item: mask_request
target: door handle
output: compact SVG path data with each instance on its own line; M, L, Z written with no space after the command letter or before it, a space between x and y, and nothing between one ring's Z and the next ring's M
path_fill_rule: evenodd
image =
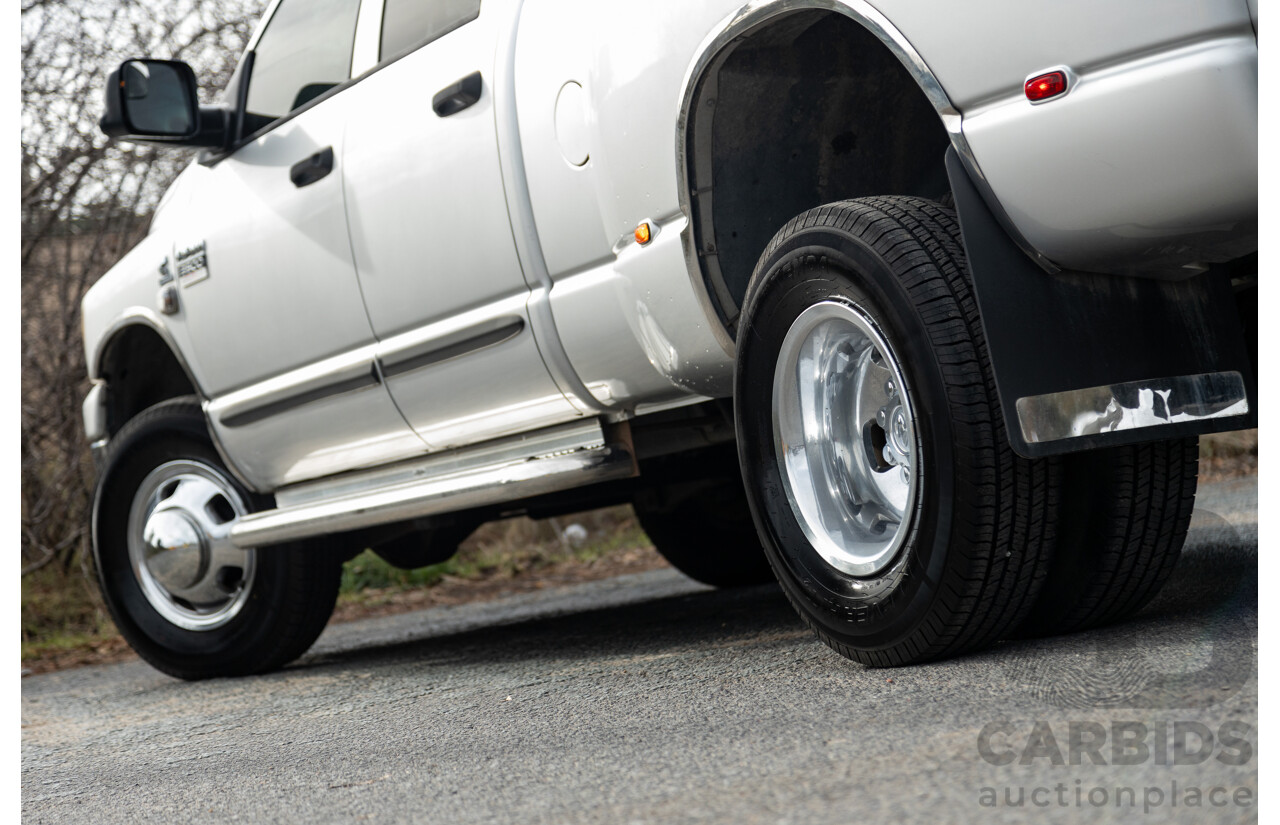
M447 117L471 106L479 100L482 88L482 77L480 71L476 71L436 93L433 98L432 107L436 114L441 117Z
M326 148L293 165L290 169L290 178L295 186L301 188L317 181L328 175L333 170L334 154L331 146Z

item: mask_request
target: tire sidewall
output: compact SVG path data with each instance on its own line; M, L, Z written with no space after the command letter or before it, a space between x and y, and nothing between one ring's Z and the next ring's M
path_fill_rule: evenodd
M913 633L930 613L947 566L954 479L950 411L941 369L910 293L881 256L857 236L828 227L811 227L784 240L759 265L744 305L735 378L735 414L742 471L753 515L771 564L788 595L803 608L802 613L832 640L864 651L896 646ZM915 417L919 475L917 495L908 534L895 562L871 580L858 580L834 570L813 549L790 506L774 446L772 395L776 362L783 339L794 320L808 307L829 300L854 303L872 317L895 353L906 380ZM876 598L867 598L866 591L878 591Z

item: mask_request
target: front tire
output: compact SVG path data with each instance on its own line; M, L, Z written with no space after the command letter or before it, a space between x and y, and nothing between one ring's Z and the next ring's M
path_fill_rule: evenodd
M1055 538L1059 461L1016 457L1008 444L954 212L917 198L885 197L841 202L804 213L790 222L768 245L754 273L744 303L735 385L735 414L742 471L753 513L770 562L792 604L823 641L847 657L874 666L905 665L987 646L1008 633L1028 611L1045 574Z
M140 656L162 672L186 680L269 672L302 654L319 635L333 610L341 574L340 556L324 546L285 545L264 550L240 550L230 543L229 532L239 517L269 504L239 484L226 469L211 442L200 407L194 399L184 398L158 403L127 423L114 438L94 498L94 545L100 586L112 617L123 636Z

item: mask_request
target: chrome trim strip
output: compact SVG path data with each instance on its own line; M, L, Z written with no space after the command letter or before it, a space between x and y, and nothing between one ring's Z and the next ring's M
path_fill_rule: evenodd
M272 510L242 518L231 533L232 542L241 548L258 547L320 535L354 530L376 525L505 502L578 487L586 484L631 477L637 470L632 454L617 444L542 458L526 458L442 476L436 476L365 493Z
M1250 412L1244 380L1240 372L1228 371L1120 383L1019 398L1015 404L1023 436L1027 443L1042 443L1097 434L1240 416Z
M509 316L491 319L453 334L422 343L388 354L380 355L378 359L383 377L390 378L494 346L516 337L523 331L525 324L522 318Z
M601 402L592 395L575 370L556 329L549 298L552 282L538 236L529 188L525 174L515 94L515 47L524 0L516 0L509 29L502 34L497 48L495 71L497 81L493 85L495 122L501 171L507 202L509 219L519 262L531 294L527 305L532 329L539 353L555 384L575 408L584 413L597 414L612 411L615 407Z
M755 0L726 17L704 39L698 48L696 57L686 71L679 102L675 140L678 196L681 211L689 220L681 236L690 277L696 277L695 291L709 319L718 319L695 242L694 227L697 217L693 211L688 134L694 102L705 72L728 46L751 30L781 15L803 10L827 10L849 17L877 37L900 61L919 85L937 112L967 172L1000 225L1019 248L1049 273L1060 272L1061 268L1034 248L1021 233L1003 208L978 164L963 132L963 116L954 106L929 66L902 33L880 12L864 0ZM731 341L725 350L730 353L736 351Z
M520 435L499 439L468 447L407 460L388 466L354 471L331 477L289 485L276 491L275 496L278 507L285 508L373 492L393 486L470 471L511 461L545 458L578 450L602 448L607 442L599 419L589 419Z

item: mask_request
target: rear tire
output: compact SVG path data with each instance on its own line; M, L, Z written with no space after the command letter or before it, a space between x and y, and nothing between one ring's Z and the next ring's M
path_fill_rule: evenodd
M1182 551L1194 506L1198 467L1198 444L1195 437L1085 452L1065 456L1062 507L1067 516L1059 531L1059 545L1038 600L1019 631L1020 636L1039 636L1073 632L1109 624L1133 615L1150 602L1168 580Z
M894 666L926 661L986 646L1015 628L1031 607L1054 547L1060 462L1055 459L1026 460L1009 447L954 211L935 203L908 197L878 197L836 203L801 214L776 235L760 258L744 301L735 380L735 412L740 460L748 497L769 560L792 605L825 643L851 659L873 666Z
M120 632L139 655L160 671L185 680L259 673L275 669L301 655L317 638L332 613L341 577L341 555L320 543L282 545L260 550L238 550L227 537L237 518L271 503L247 490L229 473L210 441L201 407L193 398L180 398L153 406L127 423L112 440L106 468L99 481L94 504L94 542L99 581L107 606Z

